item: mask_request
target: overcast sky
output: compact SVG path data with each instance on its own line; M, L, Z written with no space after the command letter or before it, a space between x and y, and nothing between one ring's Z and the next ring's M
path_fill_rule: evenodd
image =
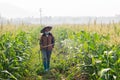
M39 17L39 9L42 8L42 16L71 16L75 17L82 16L97 16L95 17L104 16L114 16L120 14L120 0L0 0L0 15L4 17L10 18L14 18L18 17L22 18L23 17Z

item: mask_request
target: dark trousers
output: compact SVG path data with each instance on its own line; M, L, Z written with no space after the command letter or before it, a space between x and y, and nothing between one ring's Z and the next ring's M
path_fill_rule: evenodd
M50 62L51 52L53 51L47 51L49 50L42 49L42 57L44 68L45 70L50 68Z

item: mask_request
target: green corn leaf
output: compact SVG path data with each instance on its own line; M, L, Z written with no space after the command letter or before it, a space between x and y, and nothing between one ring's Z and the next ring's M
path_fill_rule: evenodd
M6 70L5 70L1 71L1 72L9 75L10 77L11 78L17 80L18 80L15 76Z

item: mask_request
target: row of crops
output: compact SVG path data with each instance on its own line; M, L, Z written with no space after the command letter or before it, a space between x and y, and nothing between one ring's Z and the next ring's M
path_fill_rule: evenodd
M64 27L61 28L55 27L52 31L56 41L54 50L53 51L51 61L51 68L49 72L45 73L43 68L42 61L38 59L39 55L38 52L39 48L38 43L38 38L40 27L38 30L37 28L29 32L31 32L32 33L28 33L23 31L18 31L15 33L7 32L0 35L0 80L8 79L9 80L23 80L27 79L24 77L30 77L29 80L57 80L63 80L61 79L70 80L119 80L120 78L120 44L112 44L110 34L104 34L106 35L99 34L95 32L89 32L85 30L76 31L76 32L68 28L64 28ZM32 79L31 76L36 78Z
M51 65L52 65L51 75L56 76L55 79L60 80L64 77L67 80L119 80L120 78L120 45L118 44L114 44L110 43L111 41L110 35L109 34L103 35L101 35L95 32L88 32L83 30L78 32L74 32L66 29L61 29L55 32L56 36L56 45L55 49L53 53L56 53L55 55L53 54L52 61Z
M20 31L15 34L9 32L3 33L5 34L0 35L0 80L8 79L9 80L14 80L21 79L25 76L28 76L29 74L29 67L28 67L29 65L28 60L29 62L31 51L31 37L26 32Z
M119 80L120 78L120 44L115 45L113 44L109 44L110 40L110 36L108 34L106 35L100 35L97 33L91 32L81 31L79 32L68 32L68 34L67 35L67 31L64 35L62 40L61 40L59 45L63 46L62 47L62 53L64 54L68 54L65 58L65 63L63 64L66 64L63 69L65 68L67 72L72 71L68 74L70 74L70 80L78 78L79 80L83 75L83 77L87 75L87 78L91 80ZM60 34L61 38L63 34Z

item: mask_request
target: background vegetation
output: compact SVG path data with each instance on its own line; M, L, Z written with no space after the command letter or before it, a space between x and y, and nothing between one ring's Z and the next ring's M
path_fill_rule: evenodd
M95 24L81 25L55 25L51 31L55 37L55 47L52 53L51 64L51 68L49 72L44 72L43 66L42 64L41 55L39 49L39 44L40 31L42 27L38 25L24 25L26 24L18 25L11 25L13 24L5 25L1 25L0 30L0 78L1 80L5 79L12 80L119 80L120 78L120 28L120 24L118 23L106 24L99 24L93 23Z

